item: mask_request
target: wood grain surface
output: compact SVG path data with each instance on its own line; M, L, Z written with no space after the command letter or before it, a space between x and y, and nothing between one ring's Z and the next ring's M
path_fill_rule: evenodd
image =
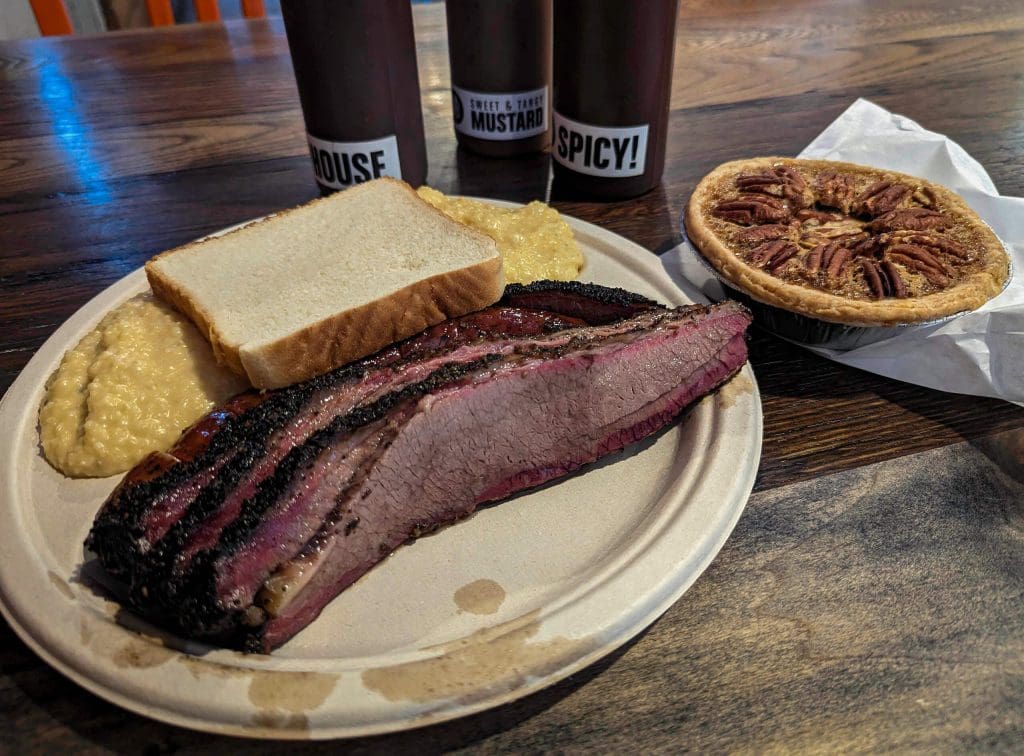
M563 749L627 750L642 743L657 750L1012 750L1024 742L1022 569L1020 484L989 459L1019 456L1024 410L1002 402L930 391L833 364L762 332L752 333L751 358L763 395L765 428L763 458L749 512L712 568L680 603L628 648L560 685L511 706L418 733L347 744L356 751L478 748L493 751ZM5 390L38 347L80 305L158 252L217 229L316 197L284 32L279 18L0 44L0 391ZM1024 6L1017 0L976 1L697 0L680 9L665 182L649 195L621 203L585 203L552 186L549 197L558 209L615 231L659 255L678 244L680 214L698 178L722 161L761 154L795 154L855 99L863 96L954 138L984 165L1004 194L1024 195ZM26 649L5 624L0 627L0 708L12 725L0 733L0 751L49 753L59 749L167 753L182 749L278 752L278 744L213 739L129 715L70 684ZM522 201L549 196L548 157L494 161L457 150L453 134L443 7L418 5L415 16L431 184L444 191Z

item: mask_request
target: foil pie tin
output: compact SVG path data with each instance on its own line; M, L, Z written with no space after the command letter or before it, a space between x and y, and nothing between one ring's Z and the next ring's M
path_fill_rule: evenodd
M787 340L803 345L845 351L857 348L889 339L912 330L930 327L948 322L971 311L967 310L930 320L889 326L855 326L825 321L758 301L724 278L704 257L686 234L685 224L681 223L685 241L684 247L726 290L730 297L742 303L751 310L756 325ZM1007 251L1009 266L1008 274L1000 293L1005 290L1014 275L1012 255Z

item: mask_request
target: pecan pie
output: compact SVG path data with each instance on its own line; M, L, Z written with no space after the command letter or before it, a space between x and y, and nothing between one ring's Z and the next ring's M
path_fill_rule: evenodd
M821 320L855 326L879 326L918 323L977 308L1002 290L1009 274L1009 260L1002 245L992 231L957 195L937 184L904 174L841 162L768 157L724 163L700 181L691 198L684 218L688 234L705 258L725 280L758 301Z

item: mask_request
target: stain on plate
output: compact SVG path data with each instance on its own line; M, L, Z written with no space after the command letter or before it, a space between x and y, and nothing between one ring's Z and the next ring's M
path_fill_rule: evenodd
M163 645L159 640L144 636L131 639L116 649L111 656L111 660L117 667L124 668L147 669L159 666L171 660L178 652Z
M68 583L55 572L51 570L48 573L49 580L62 595L71 600L75 600L75 595Z
M463 586L454 593L453 600L460 610L474 614L483 615L495 614L506 598L506 593L502 586L492 579L479 579Z
M253 723L264 728L280 730L309 730L309 722L307 714L323 705L337 684L340 675L311 672L260 671L238 671L251 677L248 692L249 701L260 710L253 717Z
M738 373L720 388L716 395L719 403L722 409L727 409L733 406L739 398L751 393L753 390L753 384L749 377L742 373Z
M480 695L481 691L512 690L525 684L528 677L543 677L563 667L568 660L580 658L597 645L592 638L574 639L555 637L541 641L531 641L542 627L538 619L539 609L524 616L500 625L479 630L465 637L433 648L442 651L439 655L398 665L367 670L362 673L362 681L365 687L391 701L427 702L442 699L461 699L464 695L467 702Z

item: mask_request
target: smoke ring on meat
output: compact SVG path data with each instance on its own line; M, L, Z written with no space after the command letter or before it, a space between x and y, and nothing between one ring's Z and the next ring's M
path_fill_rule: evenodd
M495 307L442 324L382 352L304 384L258 395L242 395L195 425L169 454L154 455L129 473L100 510L86 542L105 570L127 584L127 602L144 617L182 634L253 652L269 652L313 621L327 603L403 543L468 516L480 505L557 478L661 429L696 400L729 379L746 361L745 332L750 315L737 303L669 309L630 292L592 285L546 284L511 287Z

